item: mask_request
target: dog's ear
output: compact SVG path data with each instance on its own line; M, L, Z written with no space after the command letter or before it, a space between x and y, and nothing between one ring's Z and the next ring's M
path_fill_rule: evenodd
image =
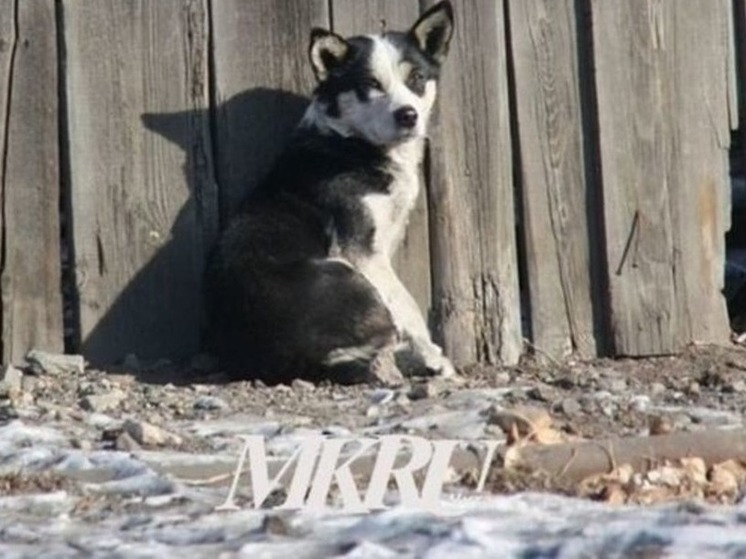
M309 51L309 56L314 73L318 81L322 81L326 79L334 68L340 66L343 62L349 50L349 44L341 37L327 30L319 28L315 28L311 31Z
M420 49L439 64L443 62L448 52L449 45L454 29L453 23L454 19L452 6L450 1L444 0L427 10L413 26L409 32L416 42Z

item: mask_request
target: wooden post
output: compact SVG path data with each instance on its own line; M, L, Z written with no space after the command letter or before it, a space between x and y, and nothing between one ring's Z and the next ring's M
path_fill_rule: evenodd
M511 144L505 45L504 6L502 0L455 0L456 32L442 78L438 118L432 136L429 183L431 250L432 254L433 302L436 326L447 353L458 366L478 361L515 363L521 354L522 342L516 253ZM423 3L427 7L435 2L429 0Z
M727 342L729 330L723 295L724 233L728 226L730 192L727 161L730 131L729 58L729 0L678 0L674 2L631 0L625 2L591 1L592 8L598 99L600 146L611 305L611 321L617 355L639 355L673 353L689 342Z
M584 145L587 132L583 127L580 74L578 64L578 42L575 0L509 0L510 36L515 82L516 132L522 201L521 229L524 236L533 344L557 359L574 353L583 358L596 357L590 245L593 237L589 216L595 209L588 204L590 183L586 180Z
M334 0L333 7L334 19L333 23L334 31L344 36L375 33L385 30L405 31L414 24L420 13L418 0ZM431 293L430 257L426 190L423 184L402 244L394 259L394 265L400 277L417 301L425 316L429 314Z
M71 205L82 349L93 363L112 363L130 352L144 358L186 357L199 349L202 309L201 284L205 255L214 238L217 220L217 201L213 177L209 127L208 62L208 24L206 0L62 0L66 56L66 105L68 128L65 140L70 157Z
M31 347L52 351L63 351L63 338L60 263L58 112L58 89L57 30L55 18L55 4L53 0L0 1L0 140L0 185L3 211L0 220L3 238L2 299L3 362L19 362Z

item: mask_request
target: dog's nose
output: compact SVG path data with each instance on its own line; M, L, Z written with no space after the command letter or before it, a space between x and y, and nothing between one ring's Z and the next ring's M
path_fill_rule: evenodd
M417 112L412 106L405 106L394 111L394 118L397 125L403 128L411 129L416 125L418 116Z

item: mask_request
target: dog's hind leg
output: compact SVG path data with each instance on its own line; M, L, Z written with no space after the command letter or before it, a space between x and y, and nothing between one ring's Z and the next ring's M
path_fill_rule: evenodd
M299 325L298 338L310 360L319 362L320 376L340 383L379 382L390 385L402 384L403 378L393 359L397 338L396 327L389 311L374 286L347 262L340 259L314 260L304 273L305 290L296 311L300 311L304 318Z

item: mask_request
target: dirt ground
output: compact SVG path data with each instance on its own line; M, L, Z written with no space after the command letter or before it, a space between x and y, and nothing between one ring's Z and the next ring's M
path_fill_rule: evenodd
M153 450L200 454L238 450L238 441L230 440L238 425L257 424L255 431L272 435L296 428L328 434L401 433L464 439L504 438L503 431L489 419L494 410L530 407L546 411L556 432L570 436L597 439L742 426L746 407L746 348L734 347L691 347L681 356L558 363L539 356L509 368L479 366L463 371L459 383L440 379L412 379L410 384L392 390L365 385L345 386L301 381L272 387L252 381L227 382L204 356L195 359L190 367L176 371L168 361L143 366L132 356L125 366L107 372L89 369L73 374L52 374L33 366L25 369L16 388L5 386L0 414L7 421L18 417L37 425L52 423L65 426L73 447L86 449ZM491 478L488 491L511 492L532 489L576 493L573 489L536 476L505 472ZM155 436L142 436L123 424L124 420L156 427ZM232 429L198 429L198 425L217 425L232 424ZM14 479L4 480L7 488L26 486ZM25 484L37 488L53 482L41 481ZM740 498L743 486L731 498Z

